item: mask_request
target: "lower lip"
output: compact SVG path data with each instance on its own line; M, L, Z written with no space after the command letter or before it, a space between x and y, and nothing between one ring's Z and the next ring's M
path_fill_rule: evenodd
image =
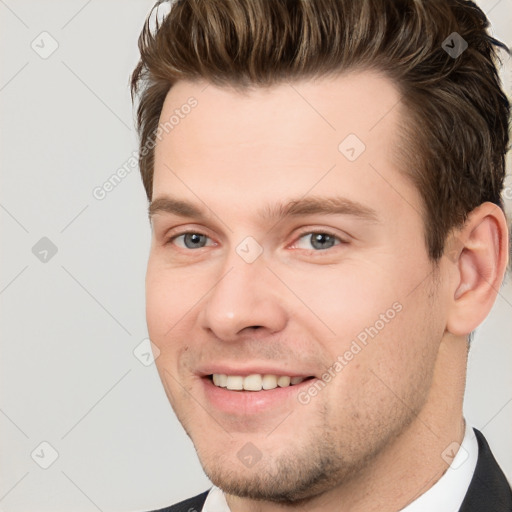
M315 378L306 380L296 385L284 387L278 387L272 390L252 391L234 391L219 387L214 385L210 378L201 378L203 384L204 392L207 400L212 406L224 413L239 416L245 416L260 413L273 408L280 408L288 402L293 401L299 404L297 397L299 392L315 383L318 379Z

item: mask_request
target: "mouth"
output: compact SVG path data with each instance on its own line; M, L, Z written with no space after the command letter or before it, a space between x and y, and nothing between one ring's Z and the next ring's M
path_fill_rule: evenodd
M244 376L240 375L212 374L207 376L214 386L231 391L249 391L253 392L270 391L279 388L285 388L295 386L307 380L313 379L313 376L293 376L269 374L252 374Z
M201 393L204 398L204 403L227 418L243 422L248 418L258 418L258 422L281 415L284 410L297 407L303 407L298 397L307 388L315 384L318 379L309 369L296 367L296 371L289 369L290 365L281 368L261 362L254 362L249 366L223 362L219 363L210 362L208 368L198 368L197 375L199 379Z

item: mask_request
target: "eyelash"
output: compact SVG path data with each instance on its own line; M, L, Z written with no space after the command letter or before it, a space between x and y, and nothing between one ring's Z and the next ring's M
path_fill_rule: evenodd
M303 250L316 253L326 253L330 251L328 250L340 245L345 245L349 243L337 235L327 230L305 230L297 235L295 240L294 245L302 238L306 235L319 234L327 235L332 238L340 242L332 247L322 250L308 249L301 249ZM165 245L169 245L173 243L176 239L187 234L192 234L203 235L210 239L206 234L199 231L193 230L188 230L173 235L165 241ZM178 248L185 251L194 251L198 249L195 249ZM203 249L207 247L202 247L199 249Z

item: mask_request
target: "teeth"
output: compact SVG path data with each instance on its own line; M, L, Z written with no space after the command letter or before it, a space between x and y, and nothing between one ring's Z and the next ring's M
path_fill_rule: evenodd
M242 390L244 386L244 378L241 376L227 376L227 383L226 387L231 390Z
M280 376L268 374L263 375L257 374L252 374L244 377L240 376L220 374L213 374L213 384L218 387L222 387L231 390L240 390L253 391L270 390L279 387L286 387L298 384L305 380L305 377L298 377Z
M264 390L268 390L275 389L277 386L277 377L274 375L264 375L262 381L262 387Z
M277 380L277 385L280 387L287 387L289 386L291 382L291 378L287 376L280 376Z
M244 390L255 391L260 391L262 388L262 379L261 375L257 374L253 374L248 376L243 379L243 388Z

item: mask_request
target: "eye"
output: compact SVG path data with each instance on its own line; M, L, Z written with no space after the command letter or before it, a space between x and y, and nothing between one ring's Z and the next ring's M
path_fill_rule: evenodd
M327 232L309 232L302 234L295 244L298 248L307 250L311 250L311 246L315 250L319 251L328 249L336 245L339 245L345 243L341 238L337 236Z
M168 244L175 243L179 247L185 249L198 249L202 248L206 246L206 241L210 239L208 236L201 233L195 232L186 232L172 237L165 243ZM209 245L215 245L214 243Z
M327 250L334 246L347 243L338 236L328 232L320 231L311 232L311 231L300 235L294 245L300 249L309 250L313 249L315 252ZM216 245L208 236L202 233L190 231L175 235L171 237L167 240L166 244L174 244L183 249L200 249L208 246L212 246Z

